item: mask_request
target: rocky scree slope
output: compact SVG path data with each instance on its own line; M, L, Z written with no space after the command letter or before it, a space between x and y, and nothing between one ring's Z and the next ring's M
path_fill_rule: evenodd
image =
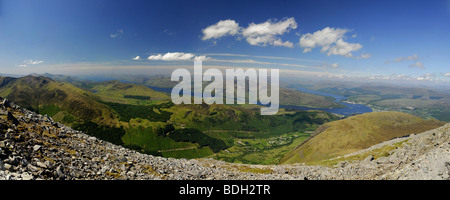
M59 180L64 179L69 180L150 179L179 180L194 179L221 180L240 179L266 179L270 180L287 179L303 180L308 179L450 179L450 124L424 133L396 139L379 144L350 155L329 160L330 164L311 166L301 164L279 165L255 165L233 164L211 159L195 159L191 160L157 157L136 152L95 138L54 121L49 117L40 115L20 107L6 99L0 98L0 180ZM380 151L385 151L380 157ZM354 159L363 157L364 159Z

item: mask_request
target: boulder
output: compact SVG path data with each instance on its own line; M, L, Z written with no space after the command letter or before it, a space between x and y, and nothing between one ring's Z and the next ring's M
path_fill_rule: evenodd
M19 121L15 118L11 112L7 111L7 119L13 123L13 124L18 125L19 123Z

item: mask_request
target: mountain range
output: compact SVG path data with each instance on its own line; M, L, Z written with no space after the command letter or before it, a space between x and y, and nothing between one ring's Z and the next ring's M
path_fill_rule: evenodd
M47 74L47 76L32 75L18 78L0 77L0 95L15 102L19 105L43 115L47 115L56 121L68 125L104 140L150 154L181 158L212 157L233 162L260 162L261 160L248 155L256 153L255 146L259 149L276 149L280 147L287 148L286 145L309 136L305 133L326 122L338 119L338 117L326 112L314 111L290 111L282 110L278 115L270 116L262 116L258 114L260 106L254 105L175 105L170 101L167 93L156 91L147 86L113 80L98 82L82 80L65 76L56 76ZM335 104L331 99L322 96L296 92L288 89L283 89L289 96L308 100L300 102L314 106ZM280 152L266 163L278 162ZM286 140L269 144L267 141ZM250 145L240 145L244 143L253 143ZM186 133L189 137L180 137ZM282 148L282 153L288 150ZM228 153L236 151L240 153Z
M95 137L136 151L157 156L180 158L211 158L236 163L261 164L316 163L360 150L385 141L436 128L445 123L435 120L425 120L409 114L394 112L381 112L369 113L346 118L322 111L305 111L289 109L281 109L277 115L269 116L259 115L259 105L209 105L205 104L195 105L175 105L170 101L169 94L156 91L147 85L143 85L112 80L98 82L78 79L73 77L46 74L46 76L32 75L18 78L8 77L0 77L0 95L31 111L47 116L56 121ZM334 100L327 97L300 92L287 88L282 88L280 93L284 104L306 104L314 107ZM158 77L156 81L144 80L148 82L164 82L166 78ZM306 101L296 101L296 99L306 99Z
M450 124L424 132L386 141L347 155L325 160L315 165L295 164L273 165L261 165L235 164L213 159L176 159L144 154L96 138L54 121L50 118L25 109L6 99L0 98L0 180L149 180L269 180L313 180L356 179L425 180L450 180L450 149L449 145Z

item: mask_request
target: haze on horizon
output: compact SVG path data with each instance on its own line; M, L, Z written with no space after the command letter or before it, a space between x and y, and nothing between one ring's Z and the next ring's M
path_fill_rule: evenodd
M450 47L450 25L450 1L358 1L354 0L338 1L325 0L317 1L189 1L141 1L97 0L89 1L47 0L40 1L17 0L13 1L0 1L0 74L12 74L25 75L33 73L42 73L73 75L144 74L168 74L176 68L193 68L193 60L202 60L205 68L278 68L282 77L303 79L373 81L444 85L450 83Z

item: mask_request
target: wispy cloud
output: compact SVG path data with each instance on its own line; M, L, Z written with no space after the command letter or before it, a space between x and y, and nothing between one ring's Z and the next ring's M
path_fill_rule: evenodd
M369 53L365 54L361 54L361 56L359 57L366 59L371 57L371 54L367 54Z
M163 32L168 35L171 36L176 35L176 32L172 31L167 30L169 29L164 29L164 31Z
M327 64L329 63L322 63L322 64L314 66L314 67L319 68L328 74L333 74L329 72L329 69L335 69L340 68L340 65L337 63Z
M277 66L296 67L304 68L311 67L315 67L313 66L304 65L298 64L281 63L275 62L269 62L259 61L251 59L226 59L228 60L220 59L209 59L209 61L214 62L232 63L245 64L255 64L264 65Z
M123 29L120 29L118 30L114 33L110 34L110 38L121 38L124 33Z
M425 68L423 64L424 63L419 62L415 62L414 64L409 65L409 67L416 68L424 69Z
M17 66L15 67L23 68L28 66L29 65L36 65L44 63L44 61L40 60L36 60L28 59L23 61L24 64L15 65Z
M392 80L403 81L436 81L440 79L437 79L436 75L428 73L426 74L425 74L418 76L415 77L403 74L382 75L377 75L368 77L369 80L389 80L394 81Z
M398 57L393 60L389 60L385 61L386 64L391 63L396 63L410 60L411 61L415 61L419 60L419 56L418 58L417 54L415 54L411 56L402 57Z
M34 60L28 59L30 60L25 60L23 61L25 64L34 65L43 63L45 61L39 60Z
M228 63L241 64L251 64L271 66L287 67L306 68L308 67L313 68L317 68L317 66L291 63L277 62L270 62L252 59L250 58L256 58L273 59L284 60L305 61L305 60L297 58L280 57L262 56L250 55L238 54L212 53L208 54L198 55L192 53L174 52L169 52L167 53L161 53L153 54L147 57L147 60L152 61L193 61L198 60L212 62ZM234 57L241 57L244 59L226 59L216 58L221 56ZM132 59L134 60L138 60L141 58L138 56ZM312 62L321 62L319 61L305 59Z
M342 69L340 74L336 71L328 73L327 69L333 69L341 67L336 63L319 66L314 66L298 65L283 63L267 62L263 62L250 59L234 60L218 60L212 59L203 65L204 69L213 68L222 69L251 67L252 68L273 68L277 65L294 67L296 68L280 68L280 72L285 77L310 79L315 78L327 80L337 79L344 80L367 81L406 81L408 82L413 81L423 83L430 82L442 81L450 79L450 73L441 73L443 79L439 79L435 74L429 73L417 76L411 76L403 74L383 75L375 75L371 76L352 74ZM31 68L17 68L18 72L23 72L25 69L27 74L32 73L43 73L48 72L66 74L86 74L99 73L104 74L105 72L112 73L142 74L144 72L153 73L170 74L170 72L178 68L192 68L192 64L187 63L175 65L171 63L166 64L159 62L148 63L134 62L128 61L96 63L86 62L42 65ZM232 65L220 64L220 62L227 63L240 63L259 64L254 67L250 65Z
M323 61L316 60L303 58L282 57L270 56L260 56L256 55L240 54L222 53L209 53L205 55L214 56L222 56L241 57L249 57L258 58L269 59L288 60L296 61L309 62L322 63Z
M334 63L330 65L329 66L329 67L334 68L340 67L339 66L339 64L338 63Z
M406 61L414 61L414 63L407 66L413 68L425 69L425 67L423 63L418 61L420 59L418 55L416 54L414 54L414 55L402 57L398 57L393 60L389 60L385 61L386 64L393 63L398 63Z

